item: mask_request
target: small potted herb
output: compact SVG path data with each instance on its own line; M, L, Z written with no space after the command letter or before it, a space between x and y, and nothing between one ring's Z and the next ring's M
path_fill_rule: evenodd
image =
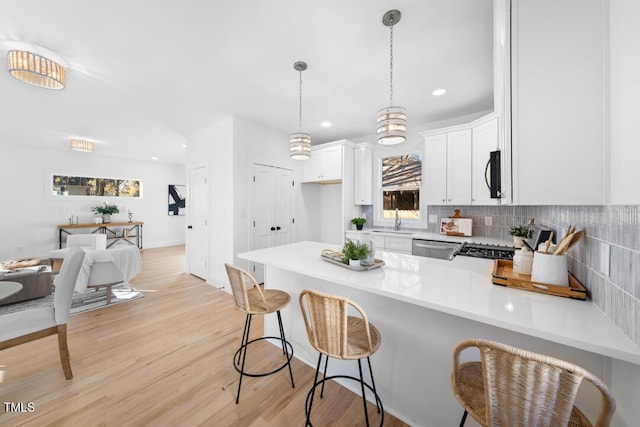
M363 226L366 222L366 219L361 217L356 217L351 220L352 224L356 225L356 229L358 230L362 230Z
M509 233L513 238L515 247L521 248L525 245L523 240L531 237L533 230L527 225L510 226Z
M349 240L344 244L342 251L342 262L351 266L360 266L360 261L368 258L371 250L367 244Z

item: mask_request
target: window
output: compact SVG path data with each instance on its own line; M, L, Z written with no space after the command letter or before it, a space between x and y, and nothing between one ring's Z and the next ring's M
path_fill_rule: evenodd
M389 219L395 218L395 209L398 209L399 217L403 219L420 220L420 191L422 183L422 162L420 154L403 155L386 157L382 159L382 219Z
M53 197L95 197L142 198L142 185L141 181L134 179L109 178L81 175L75 175L63 173L52 173L49 177L49 195Z

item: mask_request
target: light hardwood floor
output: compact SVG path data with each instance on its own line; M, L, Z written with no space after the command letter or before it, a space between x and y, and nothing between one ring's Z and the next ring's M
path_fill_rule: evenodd
M155 426L301 426L305 425L304 400L313 380L313 369L294 358L292 363L296 388L292 390L287 369L266 378L244 378L240 404L234 404L238 377L231 360L241 338L245 315L236 309L231 296L208 285L198 278L184 273L184 246L143 250L143 272L132 281L145 294L144 298L72 316L69 323L68 335L74 379L65 381L58 356L56 336L49 337L0 352L0 370L4 370L3 382L0 386L0 402L34 402L34 412L9 413L0 407L0 425L54 426ZM314 425L349 426L364 425L361 398L335 383L328 383L322 403L316 398L313 414ZM275 346L266 343L246 361L258 369L274 362L282 354ZM402 422L386 413L385 426L405 426ZM372 425L380 424L373 404L369 405ZM251 327L258 334L264 325L257 315ZM375 367L375 354L371 360Z

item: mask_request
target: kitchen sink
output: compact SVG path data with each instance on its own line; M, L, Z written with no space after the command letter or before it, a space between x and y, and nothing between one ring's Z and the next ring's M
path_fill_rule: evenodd
M386 230L372 230L372 232L377 233L397 234L404 235L410 235L415 233L411 231L404 231Z

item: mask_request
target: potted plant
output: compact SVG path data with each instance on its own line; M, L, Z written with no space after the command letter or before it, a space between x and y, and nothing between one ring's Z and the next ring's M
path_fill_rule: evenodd
M358 230L362 230L363 226L366 222L366 219L361 217L356 217L351 220L352 224L356 225L356 229Z
M92 207L92 211L96 213L101 214L102 216L103 223L111 223L111 215L119 213L119 209L117 205L105 203L102 205L97 206L93 208Z
M351 266L360 266L360 261L368 258L371 250L367 244L349 240L344 244L342 251L342 262Z
M514 246L518 248L523 248L524 244L523 240L531 237L533 230L527 225L515 225L510 227L509 232L510 235L513 236Z

